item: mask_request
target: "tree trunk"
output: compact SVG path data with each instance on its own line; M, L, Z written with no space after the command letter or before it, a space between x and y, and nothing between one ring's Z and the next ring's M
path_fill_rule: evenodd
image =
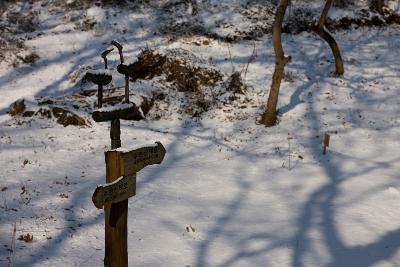
M383 13L384 0L373 0L372 2L371 9L376 11L382 15L383 15L384 11Z
M283 77L284 69L285 65L290 61L290 57L285 57L282 45L281 37L282 25L283 20L288 4L289 0L280 0L280 3L278 7L276 12L275 19L273 27L273 32L272 37L273 45L276 57L275 68L274 73L272 78L272 82L268 99L265 112L262 116L260 123L268 127L274 126L276 124L277 112L277 105L281 81Z
M315 32L328 43L332 51L335 61L336 71L334 72L338 75L343 75L344 73L344 66L339 47L334 38L325 28L325 24L328 13L333 1L334 0L327 0L323 10L321 16L317 25L313 26L313 31Z

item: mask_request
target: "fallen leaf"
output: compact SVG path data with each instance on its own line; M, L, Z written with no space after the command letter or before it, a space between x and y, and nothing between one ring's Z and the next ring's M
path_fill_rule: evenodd
M18 237L18 241L19 240L29 243L30 241L31 243L33 239L33 235L31 235L28 233L25 235L21 235Z

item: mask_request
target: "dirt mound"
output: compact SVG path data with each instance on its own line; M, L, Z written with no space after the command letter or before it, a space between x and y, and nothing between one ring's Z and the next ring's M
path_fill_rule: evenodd
M359 16L355 17L345 17L335 20L329 19L328 17L327 22L327 26L328 30L334 31L341 30L345 30L349 29L353 27L355 28L364 27L371 27L375 26L377 27L381 27L387 24L387 22L384 17L383 17L378 14L371 13L370 11L366 10L362 10L359 12Z
M170 97L175 97L181 99L177 101L183 104L178 108L181 112L193 117L197 117L204 112L208 111L215 99L214 94L217 89L222 83L224 75L215 67L205 60L184 49L169 49L164 51L149 49L145 49L137 56L137 61L130 65L129 68L132 73L131 78L133 81L144 80L150 80L156 83L159 88L161 93L156 97L155 102L172 102ZM151 107L153 107L154 101L152 101ZM165 96L160 98L161 94ZM158 115L154 117L163 117ZM183 93L180 97L179 93ZM160 105L156 104L156 108Z
M37 111L31 110L27 110L26 104L24 103L24 99L15 102L10 106L9 113L17 122L17 124L27 123L31 122L33 117L49 119L55 118L57 123L61 124L65 127L70 125L74 126L89 127L91 126L90 122L86 119L68 110L68 109L55 106L41 107ZM46 100L45 103L40 103L41 106L46 105L51 105L55 102L51 100Z
M347 16L339 18L327 18L326 25L327 29L332 32L342 30L347 30L352 28L367 27L380 27L391 24L400 24L400 17L395 14L389 15L384 17L377 13L367 9L361 9L356 11L354 16ZM312 31L311 26L315 24L320 15L320 10L313 10L305 8L292 9L291 14L283 27L283 32L293 34L298 34L305 31Z
M85 119L70 111L63 108L57 107L52 107L52 112L55 118L57 118L57 122L65 127L70 125L77 126L90 127L90 122L86 121Z
M126 117L133 120L168 118L172 116L184 117L188 116L193 118L200 117L203 113L217 108L221 105L230 105L245 97L246 87L239 72L235 72L227 77L208 61L203 59L184 49L172 49L162 50L144 49L137 57L135 61L127 66L131 74L130 93L130 100L137 108L139 116L133 113L131 117ZM97 90L93 84L81 84L81 78L88 68L83 67L70 75L70 83L78 90L81 85L81 91L59 97L45 98L37 97L37 103L16 111L14 119L17 123L40 123L51 124L55 122L64 126L90 127L93 125L91 115L97 109ZM103 89L103 107L106 108L119 105L124 102L124 86L116 87L113 83ZM114 75L119 75L115 71Z
M244 94L245 92L246 87L245 86L242 79L241 74L240 72L236 71L229 77L227 81L227 85L226 90L234 93L235 94Z
M0 3L0 62L10 63L14 67L16 67L20 64L34 64L39 58L39 57L32 48L25 45L26 37L22 34L30 34L38 29L39 25L37 17L37 13L31 11L23 14L23 11L15 12L13 8L9 8L13 1L5 2Z
M159 76L164 76L167 82L172 83L177 90L183 92L200 92L202 86L215 86L217 82L221 81L223 76L218 70L210 66L207 66L205 62L189 52L182 49L178 49L168 50L164 53L150 49L144 49L139 55L137 61L132 64L131 69L134 71L131 77L134 82L138 79L147 79L149 80Z

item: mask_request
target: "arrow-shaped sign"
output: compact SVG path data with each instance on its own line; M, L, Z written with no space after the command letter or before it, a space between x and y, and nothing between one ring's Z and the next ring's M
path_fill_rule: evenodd
M98 186L95 191L92 197L92 200L95 206L100 209L106 204L110 204L119 202L128 199L136 194L136 173L148 165L159 164L163 161L166 151L164 147L160 142L156 142L155 144L127 151L124 149L118 149L106 152L107 153L118 153L119 161L118 167L121 166L121 174L123 175L113 182Z
M130 175L135 174L146 166L154 164L159 164L163 161L166 151L164 147L160 142L156 142L156 144L144 147L139 148L128 152L124 152L121 149L122 153L121 157L123 161L122 167L123 166L125 176L126 175Z
M99 185L96 189L92 197L92 200L95 206L100 209L106 204L116 203L124 200L135 195L136 193L136 176L135 175L131 176L122 176L113 182L103 185Z

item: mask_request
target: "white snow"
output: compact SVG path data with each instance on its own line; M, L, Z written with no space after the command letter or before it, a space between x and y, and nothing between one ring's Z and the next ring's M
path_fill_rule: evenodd
M98 109L95 111L102 112L111 112L121 110L129 109L133 107L135 105L132 103L122 103L112 106L108 106Z
M131 57L127 58L124 58L124 64L127 66L132 65L134 63L138 60L137 57Z
M131 147L128 148L124 147L118 148L113 150L118 151L125 153L138 149L142 147L158 147L158 144L156 143L152 143L154 144L144 144Z
M88 73L95 75L101 75L112 76L112 72L110 70L106 69L101 69L99 70L88 70Z
M137 122L121 121L122 150L161 142L167 150L163 163L144 168L137 176L137 195L129 200L128 225L128 249L130 266L294 266L349 266L353 267L399 266L400 258L400 107L399 26L334 32L345 62L345 74L342 78L331 75L334 65L329 47L311 33L283 36L284 51L293 58L284 71L293 78L282 82L279 101L280 121L276 127L266 128L257 123L265 106L275 61L270 35L257 40L228 44L210 39L209 45L194 45L195 37L174 40L153 34L155 23L148 14L126 10L117 18L110 16L110 23L121 20L112 30L105 26L103 9L93 8L86 13L103 22L104 35L95 36L100 30L65 33L64 29L72 29L73 22L65 23L65 27L48 29L27 43L35 47L42 58L35 66L23 65L16 68L0 63L0 260L0 266L7 266L12 261L18 266L102 266L104 254L104 213L93 205L91 197L97 185L105 182L104 150L110 150L109 123L93 123L91 128L64 127L57 124L20 124L6 113L10 104L21 97L33 105L38 96L52 97L71 93L71 85L67 78L79 65L102 67L100 54L113 38L121 40L128 57L137 55L146 44L162 49L177 48L189 50L200 58L210 59L214 65L228 74L246 66L255 44L257 58L249 64L246 78L248 102L217 106L196 122L174 111L181 103L172 103L163 109L165 118ZM152 94L152 81L139 81L130 87L144 94ZM11 248L14 223L17 237L29 233L34 237L31 243L16 240L15 248ZM332 135L327 155L322 155L322 139L325 131ZM118 52L110 55L110 72L119 64ZM113 80L117 86L123 86L123 76ZM127 35L121 31L124 27L129 28ZM233 16L228 21L241 22ZM133 17L138 20L123 20Z

